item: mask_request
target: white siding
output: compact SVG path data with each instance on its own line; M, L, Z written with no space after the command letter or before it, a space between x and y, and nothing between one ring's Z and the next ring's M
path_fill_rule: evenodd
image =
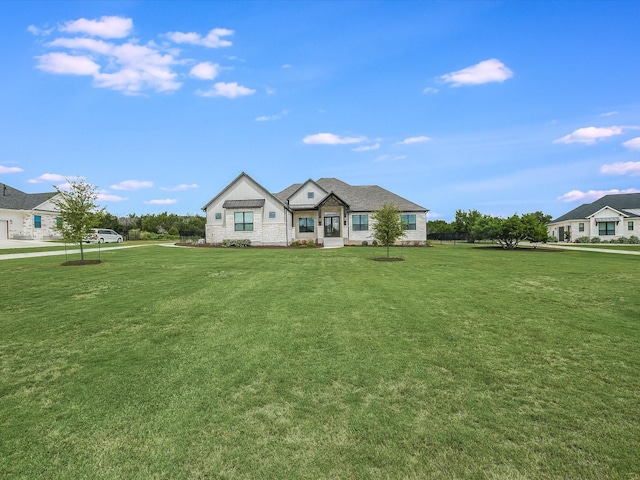
M609 241L618 239L622 237L640 236L640 218L636 217L625 217L615 210L606 207L601 210L589 218L584 219L570 220L549 224L548 229L548 234L557 238L562 243L565 239L559 237L559 229L563 227L565 232L569 229L571 233L570 241L574 242L581 237L598 238L602 241L605 240ZM599 219L616 218L614 235L599 235ZM629 222L633 222L633 228L629 231ZM580 231L580 224L584 224L584 231Z
M300 206L314 206L328 194L313 181L306 181L300 189L299 188L289 200L289 205L293 207ZM309 193L313 194L313 198L309 198Z
M237 182L229 187L225 193L207 206L206 211L206 239L207 243L219 244L228 239L249 239L255 245L287 245L286 229L287 221L287 214L282 204L259 185L246 176L241 176ZM253 231L235 231L234 212L253 212ZM242 208L223 208L224 202L228 200L248 200L251 199L265 199L264 207ZM270 218L270 212L273 212L273 218ZM216 214L219 214L220 218L216 220Z

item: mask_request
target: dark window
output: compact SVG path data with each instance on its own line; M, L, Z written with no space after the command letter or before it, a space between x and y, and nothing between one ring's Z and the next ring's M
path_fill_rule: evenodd
M579 223L579 232L584 232L584 223Z
M308 199L313 199L314 197L314 192L308 192L307 195Z
M253 231L253 212L234 212L234 231Z
M629 231L633 231L634 229L634 223L633 221L629 221L628 224L628 229Z
M417 229L416 224L416 215L414 214L405 214L407 215L402 215L402 222L405 230L415 230Z
M352 215L353 230L356 231L364 231L368 230L368 215L364 214L366 215Z
M314 232L314 218L312 217L303 217L299 218L299 232L302 233L310 233Z
M222 218L222 214L220 213L215 213L215 219L217 220L221 220Z
M56 220L56 226L59 228L61 228L63 224L63 219L59 217L57 217Z
M601 222L597 225L599 225L599 235L603 236L606 235L615 235L615 222Z
M272 219L276 218L276 212L274 211L270 211L269 214L269 218Z
M37 215L34 215L34 228L41 228L41 216Z

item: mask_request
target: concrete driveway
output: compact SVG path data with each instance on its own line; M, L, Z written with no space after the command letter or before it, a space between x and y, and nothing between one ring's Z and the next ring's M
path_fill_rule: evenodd
M22 240L4 239L0 239L0 249L25 248L36 247L59 246L64 249L64 244L57 242L53 242L33 240Z

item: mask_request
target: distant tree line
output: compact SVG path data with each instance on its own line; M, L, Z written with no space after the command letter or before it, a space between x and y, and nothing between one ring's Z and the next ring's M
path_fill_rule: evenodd
M130 214L124 217L118 217L107 212L99 212L94 218L91 226L95 228L99 227L112 229L126 235L133 230L144 232L149 232L154 234L175 236L182 235L199 236L204 237L206 217L198 215L182 215L172 214L165 212L158 214L146 214L138 216L137 214Z
M483 240L490 240L496 242L506 249L516 248L521 241L529 241L533 243L546 242L548 238L547 226L552 217L539 211L520 215L515 214L507 218L499 217L483 214L476 209L467 211L457 210L454 221L449 223L443 220L428 221L428 239L433 240L451 240L473 242Z

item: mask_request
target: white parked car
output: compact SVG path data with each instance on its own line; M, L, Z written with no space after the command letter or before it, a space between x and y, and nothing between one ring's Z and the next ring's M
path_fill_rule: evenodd
M87 243L119 243L123 242L123 237L119 234L113 230L109 229L100 229L96 228L91 230L85 237L84 241Z

